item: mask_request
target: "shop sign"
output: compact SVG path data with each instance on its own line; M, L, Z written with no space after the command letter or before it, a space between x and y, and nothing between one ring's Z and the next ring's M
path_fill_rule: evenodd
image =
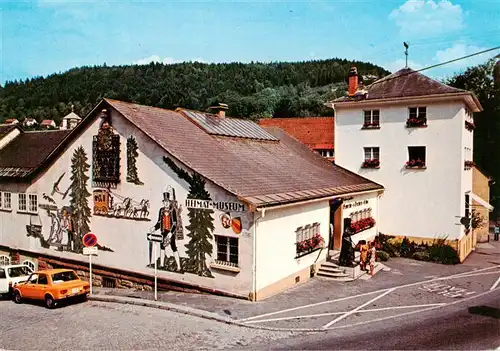
M205 200L195 199L191 199L187 198L185 202L185 207L192 209L206 209L217 210L225 212L245 212L246 210L244 204L238 202L220 201Z
M344 203L343 208L344 209L353 208L365 205L366 205L370 202L367 200L362 200L360 201L355 201L347 203Z

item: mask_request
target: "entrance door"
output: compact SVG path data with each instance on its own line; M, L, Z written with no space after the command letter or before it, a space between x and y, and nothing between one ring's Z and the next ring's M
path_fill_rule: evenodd
M330 202L330 231L329 250L339 250L341 245L341 225L342 225L341 221L342 215L341 216L342 210L342 199L335 199Z

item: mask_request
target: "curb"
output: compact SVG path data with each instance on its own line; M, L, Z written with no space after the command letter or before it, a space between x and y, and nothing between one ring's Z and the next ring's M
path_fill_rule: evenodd
M284 332L325 332L329 330L323 329L276 328L260 326L249 325L227 317L222 316L216 313L206 311L186 306L183 306L165 302L148 300L143 299L109 295L101 295L97 294L88 296L88 300L112 303L127 304L171 311L178 313L184 314L215 321L222 323L253 329Z

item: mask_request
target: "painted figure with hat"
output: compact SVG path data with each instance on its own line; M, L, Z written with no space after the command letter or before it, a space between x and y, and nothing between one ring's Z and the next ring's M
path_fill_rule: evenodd
M165 251L167 246L170 245L176 264L178 272L182 272L181 265L176 243L176 236L178 221L177 210L175 204L175 190L169 185L163 195L163 207L160 208L158 215L158 220L154 227L150 229L153 231L159 229L163 239L160 245L160 267L165 267L165 264L168 258ZM150 262L151 264L151 244L150 247L149 252Z

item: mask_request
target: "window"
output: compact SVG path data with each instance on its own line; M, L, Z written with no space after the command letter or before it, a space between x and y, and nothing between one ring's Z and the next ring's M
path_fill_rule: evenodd
M406 164L407 168L424 168L426 165L426 147L424 146L412 146L408 148L409 159Z
M225 264L229 264L236 267L238 266L238 238L228 237L223 236L215 235L217 246L217 263Z
M0 279L4 279L6 278L5 271L4 269L0 268Z
M11 210L12 208L11 193L7 192L2 192L1 195L1 199L3 202L4 203L0 203L0 208L6 210Z
M31 284L35 284L37 283L38 275L39 274L30 274L32 275L28 278L28 282Z
M28 266L31 270L32 272L35 271L35 266L34 262L33 262L29 260L26 260L22 262L23 265Z
M467 193L465 196L465 217L469 217L470 211L470 197Z
M27 276L29 275L34 271L24 266L18 266L16 267L12 267L8 269L8 271L9 277L13 278L18 277Z
M78 280L79 280L79 278L74 271L64 271L62 272L56 273L52 275L52 278L53 284L57 284L69 281Z
M319 150L319 154L320 152L321 156L326 157L334 157L334 151L332 150Z
M26 194L19 193L18 196L18 210L21 211L27 211L27 199Z
M378 110L365 110L364 113L364 119L363 128L375 128L380 126L380 111Z
M3 266L10 265L10 257L6 255L0 255L0 266Z
M48 280L46 275L44 274L39 274L38 279L38 284L46 285L48 284Z
M406 124L407 127L426 127L427 125L426 111L426 107L410 107L409 110L409 115Z
M28 197L29 202L28 203L28 211L31 212L37 212L38 208L38 199L37 194L29 194Z
M409 110L409 118L426 118L426 107L410 107Z
M379 147L365 147L364 150L364 161L362 167L365 168L375 168L380 166L380 154Z

